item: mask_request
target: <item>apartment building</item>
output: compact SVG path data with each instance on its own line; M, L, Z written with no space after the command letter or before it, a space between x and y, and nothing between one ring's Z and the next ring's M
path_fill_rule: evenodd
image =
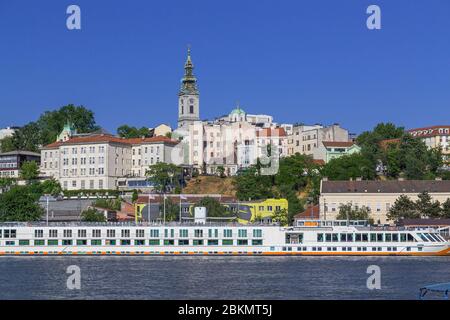
M338 214L340 205L349 204L356 208L364 206L369 208L371 217L373 218L374 222L384 224L393 222L387 219L387 214L397 198L401 195L405 195L414 201L417 200L418 194L427 191L433 199L444 203L450 196L450 181L432 180L399 180L377 181L363 181L359 180L355 181L329 181L325 179L321 181L319 202L320 210L320 218L326 220L335 220Z
M260 157L262 156L262 150L267 150L268 145L270 145L277 148L277 150L279 157L284 157L288 155L288 141L286 132L284 128L265 128L257 131L257 156Z
M411 129L407 131L414 137L422 139L426 145L430 148L441 148L443 156L443 160L450 166L450 125L443 125L439 126L433 126L421 128Z
M90 189L115 189L120 178L128 176L145 176L145 167L160 161L170 161L170 150L177 142L165 137L159 137L140 139L125 139L106 134L95 134L86 136L77 136L49 144L41 149L41 175L57 179L65 190Z
M215 174L218 167L221 166L225 168L225 174L230 175L234 175L239 168L243 168L255 163L256 159L256 127L247 122L237 122L220 124L214 123L208 123L199 121L189 126L189 131L183 141L187 147L187 162L202 173Z
M38 153L17 150L17 151L6 152L4 153L0 153L0 178L19 178L20 174L20 170L23 163L27 161L35 161L39 166L40 160L40 154Z
M336 141L322 141L318 148L314 149L313 158L317 160L322 160L326 163L333 159L338 158L345 155L349 155L360 152L361 148L352 141L342 141L344 142Z
M296 153L304 154L313 156L315 151L321 146L323 141L336 142L336 141L343 142L349 142L349 131L340 127L339 124L335 124L325 127L319 124L315 125L295 125L292 129L292 134L288 136L288 155L292 155Z
M173 149L179 142L164 136L156 136L149 138L143 138L127 139L127 143L131 144L132 151L131 164L131 175L135 177L144 177L149 166L153 165L160 162L172 163L172 153Z

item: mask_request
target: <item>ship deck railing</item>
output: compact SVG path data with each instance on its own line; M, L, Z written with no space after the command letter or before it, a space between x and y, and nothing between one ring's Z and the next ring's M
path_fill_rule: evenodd
M49 222L48 224L44 221L36 221L32 222L0 222L0 227L7 227L5 228L14 227L59 227L174 227L178 226L187 227L191 226L202 227L234 227L232 226L241 227L280 227L280 225L275 223L257 223L259 222L245 224L234 222L207 222L203 223L187 222L136 222L132 221L116 222L91 222L81 221L59 222Z

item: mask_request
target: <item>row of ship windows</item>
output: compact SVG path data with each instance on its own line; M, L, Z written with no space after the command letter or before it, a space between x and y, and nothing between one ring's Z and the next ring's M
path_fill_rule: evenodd
M380 242L418 242L411 234L407 233L369 233L358 233L354 234L342 233L341 234L335 233L317 233L317 242ZM434 241L439 241L438 239Z
M399 249L396 247L342 247L296 247L297 251L309 251L318 252L322 251L333 252L341 251L346 252L350 252L354 251L358 252L362 252L373 251L371 252L382 251L395 252ZM284 247L283 246L282 251L293 251L293 247ZM406 247L406 251L411 251L411 247ZM417 247L418 251L422 251L423 247ZM275 251L275 247L271 247L271 251Z
M176 242L178 246L187 246L191 245L196 246L201 246L205 245L212 246L219 246L219 240L215 239L207 239L209 240L197 239L192 240L186 239L181 239L176 241L173 239L167 239L163 240L157 239L152 239L148 240L142 239L136 239L133 241L129 239L122 239L118 240L114 239L101 240L97 239L95 240L90 240L89 243L92 246L99 246L103 245L110 246L120 245L123 246L130 245L143 246L147 245L152 246L158 246L162 244L165 246L174 246ZM28 246L32 243L35 246L56 246L60 245L65 246L70 246L74 245L81 246L88 246L88 240L83 239L71 240L73 239L59 240L53 239L51 240L33 240L33 243L29 240L18 240L18 246ZM263 240L259 239L247 240L249 239L241 239L235 240L229 239L225 239L220 242L222 246L234 246L232 245L245 246L249 245L258 246L263 245ZM17 245L17 241L13 240L4 241L6 246L13 246Z
M0 229L0 238L16 238L17 233L15 229ZM159 238L161 233L159 229L150 229L147 235L151 238ZM102 238L102 229L93 229L91 232L91 238ZM172 237L171 238L175 237L175 229L164 229L164 238ZM197 238L200 238L204 236L206 230L200 229L194 229L193 236ZM34 229L34 238L44 238L44 229ZM144 238L146 234L145 229L135 229L135 237L140 238ZM222 235L226 238L233 238L233 229L223 229ZM208 229L208 237L219 237L219 229ZM57 229L50 229L48 232L48 238L57 238L59 233ZM70 228L62 231L63 238L71 238L74 233ZM180 229L178 233L180 238L185 238L190 236L188 229ZM129 238L131 235L131 230L127 229L122 229L120 233L122 238ZM238 229L238 238L246 238L248 235L247 229ZM262 229L253 229L252 233L254 238L262 238ZM112 238L116 237L116 230L112 229L108 229L105 237ZM78 237L82 238L87 237L88 232L84 229L79 229L77 232Z

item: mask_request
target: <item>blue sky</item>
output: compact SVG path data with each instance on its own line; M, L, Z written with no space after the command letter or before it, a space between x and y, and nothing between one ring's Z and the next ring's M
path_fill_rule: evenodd
M224 1L214 0L145 0L116 1L108 0L42 0L38 1L0 0L0 126L21 125L38 118L41 113L71 103L88 107L94 111L99 124L113 133L119 125L153 126L159 123L177 124L177 95L183 71L187 44L191 44L195 73L199 81L201 117L205 119L228 113L238 101L247 112L272 114L277 122L338 123L356 133L372 128L377 122L390 121L408 128L450 123L450 1L446 0L369 0L228 0ZM366 8L371 4L380 5L382 13L382 30L371 31L366 28ZM82 30L69 31L66 27L66 9L72 3L81 7Z

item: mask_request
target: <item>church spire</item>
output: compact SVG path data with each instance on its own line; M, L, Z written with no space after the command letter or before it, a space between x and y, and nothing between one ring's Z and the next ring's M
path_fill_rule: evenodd
M190 46L188 46L187 57L184 67L185 71L184 73L184 77L182 79L182 83L180 91L180 95L185 94L198 94L197 84L197 80L194 75L193 72L194 66L191 59L191 50Z

